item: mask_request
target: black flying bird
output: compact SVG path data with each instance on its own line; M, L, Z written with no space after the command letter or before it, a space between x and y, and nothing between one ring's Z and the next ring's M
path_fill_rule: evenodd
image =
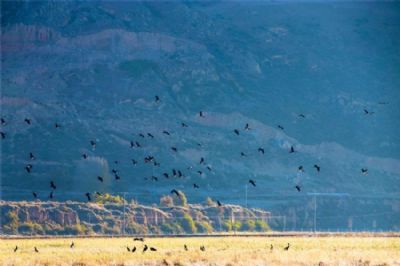
M50 186L52 189L56 189L56 185L55 185L54 181L52 181L50 182Z
M295 151L293 146L291 146L289 153L292 153L297 152Z
M88 201L91 201L90 193L86 192L88 193L85 193L85 197L86 196Z
M1 138L4 139L6 138L6 134L4 132L0 132Z
M163 134L170 136L170 133L167 131L165 130L164 129Z
M255 187L256 187L256 182L254 180L250 179L249 182L251 184Z
M205 117L203 112L201 110L199 113L200 118L201 117Z
M29 125L31 125L31 119L25 118L24 121Z
M35 160L36 159L32 152L31 151L29 155L30 159L31 160Z
M251 130L251 128L250 128L248 123L247 122L244 129L247 130Z
M298 192L302 191L301 190L301 189L300 185L296 185L295 187Z
M238 129L234 129L234 133L237 135L239 135L240 134Z
M31 173L31 171L33 167L31 164L28 164L28 166L27 164L25 168L28 173Z
M264 148L260 147L259 149L258 147L258 152L262 153L263 155L265 152Z
M367 175L368 173L368 169L366 168L362 168L361 170L362 174Z
M103 177L99 176L97 176L97 179L101 182L105 181L104 180Z
M36 192L32 192L33 197L36 199L37 197L37 193Z
M284 130L284 127L280 125L277 126L277 127L282 130Z
M172 189L171 192L171 194L176 194L176 196L180 197L180 195L179 191L175 190L177 189Z
M155 95L155 101L156 103L160 102L160 99L158 95Z
M199 186L198 185L194 183L193 186L195 188L199 188Z
M320 172L320 166L315 164L314 167L315 169L316 167L317 172Z

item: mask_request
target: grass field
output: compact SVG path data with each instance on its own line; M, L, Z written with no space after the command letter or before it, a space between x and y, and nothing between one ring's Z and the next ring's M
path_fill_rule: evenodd
M0 265L6 265L143 265L255 265L396 265L400 265L400 238L366 237L217 237L211 238L198 237L194 238L147 238L144 243L136 241L131 238L85 238L39 239L0 239ZM157 248L157 251L150 251L142 252L144 244ZM127 251L127 245L130 249L136 245L137 251L133 253ZM290 242L290 247L287 252L283 249ZM73 240L75 247L70 249L70 244ZM200 250L201 245L205 245L205 251ZM17 244L18 250L14 253L13 249ZM186 243L188 251L183 250ZM35 245L40 253L34 251ZM273 251L269 249L273 244Z

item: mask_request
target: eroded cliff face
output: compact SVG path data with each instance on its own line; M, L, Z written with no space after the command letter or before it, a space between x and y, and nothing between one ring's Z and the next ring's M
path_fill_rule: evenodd
M108 204L86 203L69 201L65 202L0 201L1 222L3 234L97 234L140 233L209 233L213 231L232 230L231 226L236 223L261 221L266 223L271 213L258 209L247 209L237 205L212 206L194 205L164 207L156 206L146 206L134 203L118 204ZM197 229L190 229L191 223ZM262 230L268 230L267 226Z

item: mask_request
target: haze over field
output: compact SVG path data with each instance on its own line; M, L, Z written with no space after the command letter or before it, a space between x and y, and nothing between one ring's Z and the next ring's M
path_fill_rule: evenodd
M274 215L287 215L287 229L310 229L313 225L314 204L309 193L342 193L334 196L320 196L318 204L318 224L321 229L348 229L350 221L352 229L400 230L400 2L298 3L276 2L252 3L80 2L2 1L2 37L1 116L6 122L0 126L6 137L1 140L1 197L5 200L31 200L33 191L38 191L40 199L48 199L50 179L57 184L55 199L85 201L85 192L130 192L129 196L147 204L176 188L185 192L190 202L203 202L207 195L224 203L245 204L246 186L248 206L265 208ZM185 177L168 179L161 176L166 172L171 175L172 168L180 169ZM144 163L143 157L153 155L161 166ZM111 169L118 169L121 180L115 180ZM142 147L131 147L130 141L138 141ZM28 163L34 166L29 174L25 168ZM256 180L256 188L249 184L248 179ZM158 176L159 182L150 181L150 176ZM90 140L96 140L96 148L91 147ZM36 160L30 160L30 151L35 155ZM104 183L97 180L99 175L104 177ZM295 188L296 184L302 186L299 193ZM27 118L32 120L30 125L23 121ZM247 122L252 130L244 130ZM265 150L264 155L257 149L261 147ZM193 188L193 183L199 184L199 189ZM203 156L205 164L198 164ZM289 153L292 145L296 152ZM319 173L314 166L322 167ZM166 129L171 135L162 134Z

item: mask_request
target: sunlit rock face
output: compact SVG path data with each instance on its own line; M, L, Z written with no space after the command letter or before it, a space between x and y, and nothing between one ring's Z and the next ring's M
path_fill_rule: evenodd
M38 191L40 199L48 199L51 179L56 183L55 200L85 200L85 192L128 192L128 197L147 204L176 187L186 192L189 202L201 202L208 196L225 202L266 208L274 213L288 216L287 226L294 229L313 228L315 203L309 193L344 193L317 197L319 225L323 229L348 228L350 215L354 216L351 229L394 229L400 220L398 194L400 187L400 78L399 74L400 56L400 7L397 3L203 3L47 2L10 2L2 3L2 37L1 115L6 122L0 127L5 136L1 141L1 176L2 198L13 200L32 199L32 191ZM144 162L144 156L154 156L159 166ZM173 177L172 169L181 170L183 177ZM34 165L30 174L24 169L28 163ZM118 170L119 180L115 180L112 169ZM248 183L249 178L256 181L256 188ZM34 153L36 160L30 160L29 152ZM301 185L301 192L296 192L295 185ZM32 121L30 125L23 121L26 117ZM105 182L99 182L96 176L102 176ZM193 183L199 184L200 189L193 189ZM90 140L96 140L95 148L90 144ZM362 168L368 169L368 174L361 173ZM244 130L247 122L252 130ZM131 148L131 141L140 143ZM261 147L265 150L264 155L257 149ZM305 171L297 171L301 164ZM322 168L318 173L315 164ZM166 129L171 135L162 134ZM289 154L291 146L296 150Z

